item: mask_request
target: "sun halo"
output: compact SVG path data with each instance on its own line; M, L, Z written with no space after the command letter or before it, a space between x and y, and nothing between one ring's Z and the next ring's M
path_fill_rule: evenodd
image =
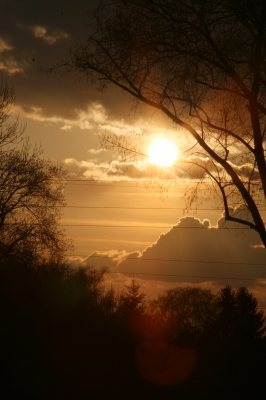
M177 149L174 144L170 140L166 139L160 139L162 140L157 140L155 141L150 145L148 153L150 162L155 164L161 167L169 166L173 165L176 160L178 156L178 152Z

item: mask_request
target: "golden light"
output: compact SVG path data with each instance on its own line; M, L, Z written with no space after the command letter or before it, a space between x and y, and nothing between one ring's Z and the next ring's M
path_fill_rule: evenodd
M167 166L171 166L176 160L178 155L177 149L173 143L170 140L166 139L161 139L163 140L158 140L152 143L149 149L149 157L151 162L161 167Z

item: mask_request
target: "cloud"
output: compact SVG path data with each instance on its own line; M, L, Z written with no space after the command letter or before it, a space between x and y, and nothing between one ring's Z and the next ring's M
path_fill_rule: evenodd
M104 179L119 180L123 179L128 180L149 180L151 185L157 184L166 189L167 185L175 184L180 180L185 181L188 183L202 177L202 168L196 165L188 167L188 162L183 159L179 161L172 166L162 168L150 162L149 159L144 157L140 160L124 160L119 154L115 154L115 160L102 161L94 159L92 160L76 160L72 158L70 162L69 158L64 162L69 165L72 164L83 170L82 175L92 179ZM98 155L107 149L91 149L86 152L92 155ZM208 163L208 160L205 160L198 158L202 163ZM210 190L210 186L206 186L205 189ZM110 153L106 156L110 158ZM196 157L193 157L195 163Z
M108 138L123 138L123 145L132 145L134 143L141 147L142 140L142 136L146 134L146 128L143 120L139 119L131 123L126 123L122 117L122 119L110 118L106 109L100 102L92 102L86 105L86 109L74 109L72 118L65 118L60 115L47 115L47 109L43 107L32 104L22 106L16 106L16 112L31 120L41 122L55 124L61 124L60 130L69 130L76 127L82 130L91 130L96 136Z
M46 116L43 108L32 105L25 107L16 106L15 109L16 112L31 120L40 122L56 124L63 124L60 128L62 130L69 130L73 128L73 127L77 127L83 130L87 129L90 130L95 126L89 121L91 118L90 113L95 113L94 106L97 110L97 105L92 104L92 105L88 107L88 112L80 111L76 110L76 119L69 119L61 117L56 115L52 116Z
M132 259L125 260L120 263L119 268L133 272L135 271L152 274L151 273L179 275L188 282L203 282L214 281L217 276L217 282L221 280L225 283L228 282L227 278L239 278L243 279L252 278L266 278L265 263L266 265L266 254L264 249L251 247L250 243L260 243L259 236L254 232L249 229L239 230L239 226L235 224L228 229L223 228L221 223L219 223L219 228L210 227L209 220L201 221L193 217L180 218L180 222L166 233L161 235L157 241L150 246L146 248L139 259L135 260L132 266ZM157 279L161 279L159 274ZM168 280L172 278L164 278Z
M90 266L95 268L99 268L106 267L111 270L116 267L118 262L122 260L127 254L125 251L109 250L111 251L103 252L96 251L89 255L85 258L79 257L70 257L69 260L70 264L74 267L78 267L80 266L85 267Z
M104 149L91 149L87 150L87 154L88 153L95 155L99 154L105 151Z
M253 244L261 245L259 237L255 232L249 229L239 229L239 225L230 223L230 229L225 229L223 216L218 222L218 227L212 227L208 219L201 221L195 217L189 216L180 219L177 225L173 226L167 233L161 234L157 241L150 245L142 252L137 251L132 253L120 252L114 250L103 253L97 252L93 253L81 262L89 263L97 267L106 265L109 269L110 273L107 278L107 282L113 282L117 284L125 284L129 278L133 276L139 279L144 284L150 295L154 295L169 287L194 284L209 288L215 291L228 284L234 287L247 286L266 306L266 272L265 268L266 262L265 248L253 246Z
M257 168L253 168L255 167L250 163L246 163L242 165L238 165L234 164L231 162L228 163L231 164L239 176L243 178L247 178L251 176L253 180L259 180L260 178L259 172Z
M71 125L66 125L66 124L59 129L64 130L70 130L74 127Z
M23 73L24 71L24 69L20 67L18 62L12 57L9 57L4 60L0 62L0 70L7 72L7 74L11 76L18 73Z
M109 119L106 109L99 103L93 102L88 105L86 110L75 109L75 118L69 119L56 115L49 116L45 114L45 110L43 108L32 105L21 107L17 106L16 109L19 113L32 120L41 122L58 123L64 124L61 129L65 130L71 127L78 127L83 130L89 130L93 129L99 133L104 131L109 133L118 132L125 134L132 133L140 135L141 133L141 122L137 122L135 125L127 124L122 120Z
M134 128L124 123L124 120L120 120L122 121L116 121L116 123L114 124L102 124L100 127L102 132L106 132L106 131L111 134L114 134L118 136L126 135L130 132L133 132L138 135L142 134L142 130L138 126Z
M11 54L5 54L4 58L2 53L7 53L13 50L13 46L12 46L4 39L0 37L0 54L2 54L2 59L0 62L0 70L5 72L9 75L13 75L17 73L22 73L24 70L21 65Z
M6 40L1 37L0 38L0 53L2 57L1 61L0 62L0 71L6 72L9 75L13 75L18 73L22 73L24 70L21 65L14 57L14 56L8 53L14 49ZM8 54L3 54L6 53Z
M213 174L213 175L218 177L217 172L219 171L220 178L226 179L230 180L221 166L213 160L207 156L189 155L185 157L180 157L176 163L177 170L177 174L187 179L200 179L204 176L205 180L208 176L205 172L207 170ZM252 175L252 180L259 180L259 173L257 169L254 169L254 166L250 163L239 164L237 165L230 161L227 162L231 165L242 180L250 178Z
M0 37L0 53L4 53L3 52L12 50L13 48L12 46L8 44L6 40Z
M30 29L36 38L39 38L45 41L47 44L52 45L58 41L59 40L65 39L69 38L69 34L66 32L60 30L48 28L44 26L39 25L35 25L35 26L30 27Z
M234 208L233 207L229 207L228 209L230 216L235 218L242 219L254 223L252 216L249 210L245 204L243 204L238 207ZM237 226L239 227L242 226L241 231L244 229L247 231L251 230L249 228L249 227L241 225L231 221L226 221L224 217L224 212L223 215L218 221L218 227L223 229L223 228L227 227L229 228L233 228ZM256 235L253 235L253 240L254 242L254 238L258 235L254 234ZM251 232L255 233L254 231Z
M63 161L67 166L70 174L74 172L81 178L118 181L125 180L145 180L147 185L147 186L156 185L156 187L166 190L175 178L170 168L168 170L164 169L145 161L134 161L126 162L117 160L100 162L94 159L79 161L73 158L68 158ZM97 154L93 151L87 151L91 154ZM165 180L169 180L170 183L166 184Z

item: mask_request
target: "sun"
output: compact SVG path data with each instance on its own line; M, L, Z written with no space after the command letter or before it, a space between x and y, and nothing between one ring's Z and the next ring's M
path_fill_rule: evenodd
M170 140L166 139L162 139L154 142L151 145L148 152L150 161L151 162L161 167L167 166L171 166L176 161L178 154L177 148L175 146Z

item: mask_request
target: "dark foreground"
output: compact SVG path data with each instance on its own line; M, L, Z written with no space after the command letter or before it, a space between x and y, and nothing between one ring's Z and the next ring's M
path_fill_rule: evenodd
M129 320L115 306L114 294L110 292L104 294L100 288L102 276L94 272L87 275L82 271L69 274L65 266L46 266L38 269L12 263L1 265L0 282L1 350L1 399L34 399L38 400L81 399L231 399L260 398L265 389L266 375L266 347L264 338L249 340L218 340L210 335L203 335L199 341L186 341L186 334L181 340L172 341L155 328L147 329L149 316Z

